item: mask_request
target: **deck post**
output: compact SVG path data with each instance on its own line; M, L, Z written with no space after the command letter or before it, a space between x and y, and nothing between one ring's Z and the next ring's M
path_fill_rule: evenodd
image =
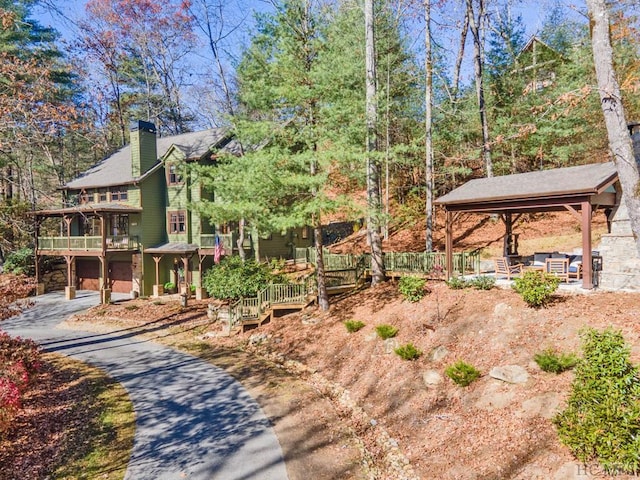
M446 237L445 241L446 271L446 278L447 280L453 277L453 220L454 222L453 212L446 210L446 214L445 233Z
M583 288L588 289L593 289L592 249L591 228L592 212L592 208L591 204L588 200L581 203L582 223L582 248Z

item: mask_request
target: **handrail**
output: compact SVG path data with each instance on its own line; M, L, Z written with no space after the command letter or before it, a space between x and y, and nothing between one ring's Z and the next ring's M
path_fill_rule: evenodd
M37 237L37 245L39 250L58 250L97 251L102 250L102 236L84 236ZM120 235L105 236L106 250L136 250L140 248L138 236Z

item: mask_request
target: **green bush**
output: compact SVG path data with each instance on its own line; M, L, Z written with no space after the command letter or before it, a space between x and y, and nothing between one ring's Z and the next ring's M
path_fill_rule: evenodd
M358 331L364 327L365 325L362 321L354 320L349 320L344 322L344 324L346 328L349 333L354 333Z
M376 326L376 331L378 336L383 339L386 339L390 338L395 337L398 332L398 328L392 326L387 324L383 324Z
M176 288L176 286L174 282L166 282L164 285L164 290L166 291L170 291Z
M407 343L407 344L394 349L395 353L405 360L414 360L418 358L422 355L422 351L418 349L411 343Z
M527 271L520 277L514 279L513 289L520 294L524 301L531 307L537 308L547 305L551 299L553 294L558 288L560 281L558 277L546 273L542 273L535 271Z
M582 462L597 461L607 473L628 473L637 474L640 469L640 387L640 378L638 370L630 361L630 350L620 332L609 329L602 331L588 329L581 332L583 357L577 364L571 393L567 403L567 408L556 416L554 420L561 442L568 446L576 457Z
M534 354L534 360L543 371L559 374L574 367L577 364L578 358L572 353L567 354L563 353L559 353L553 349L548 349L540 353Z
M445 374L457 384L464 387L469 385L478 378L481 376L480 372L473 366L461 360L446 368Z
M5 272L21 275L26 275L33 276L35 273L35 258L33 249L25 247L7 254L5 260L3 267Z
M399 290L405 300L412 302L416 302L422 299L425 295L426 279L418 277L406 276L399 279Z
M234 300L243 297L253 297L268 285L274 283L288 283L286 276L279 274L273 274L269 266L250 260L242 261L239 256L228 256L223 259L220 264L207 270L203 277L203 286L213 298L227 300Z
M478 290L490 290L495 287L496 280L493 276L479 276L467 282L473 287Z
M452 277L446 281L447 286L452 289L457 290L464 289L468 287L468 281L461 277Z

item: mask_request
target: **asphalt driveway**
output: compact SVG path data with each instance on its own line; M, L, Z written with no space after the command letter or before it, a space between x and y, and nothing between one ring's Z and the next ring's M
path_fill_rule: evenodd
M72 314L99 303L97 292L80 291L74 301L65 301L62 291L37 297L35 305L18 316L2 322L0 328L11 334L33 339L47 351L61 353L102 368L126 387L134 406L136 417L136 429L133 453L124 478L134 480L187 479L210 480L241 480L248 479L271 480L288 479L281 448L268 420L256 402L237 381L220 369L192 356L146 340L125 331L101 334L55 328L57 324Z

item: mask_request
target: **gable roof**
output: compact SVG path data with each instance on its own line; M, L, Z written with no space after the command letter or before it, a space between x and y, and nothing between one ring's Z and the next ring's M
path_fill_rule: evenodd
M63 188L70 189L95 188L129 184L141 181L162 166L160 160L150 169L138 177L133 178L131 164L131 146L127 145L88 169L82 175L66 184ZM182 151L187 159L200 158L213 148L220 147L219 149L236 155L241 151L239 143L229 137L229 128L215 128L197 132L193 132L177 135L157 138L156 142L158 158L162 158L173 145Z
M559 199L584 195L593 195L601 193L608 187L617 180L617 170L612 162L576 166L471 180L463 185L438 198L434 203L443 205L449 209L466 209L465 206L484 204L490 204L497 207L501 204L548 199Z

